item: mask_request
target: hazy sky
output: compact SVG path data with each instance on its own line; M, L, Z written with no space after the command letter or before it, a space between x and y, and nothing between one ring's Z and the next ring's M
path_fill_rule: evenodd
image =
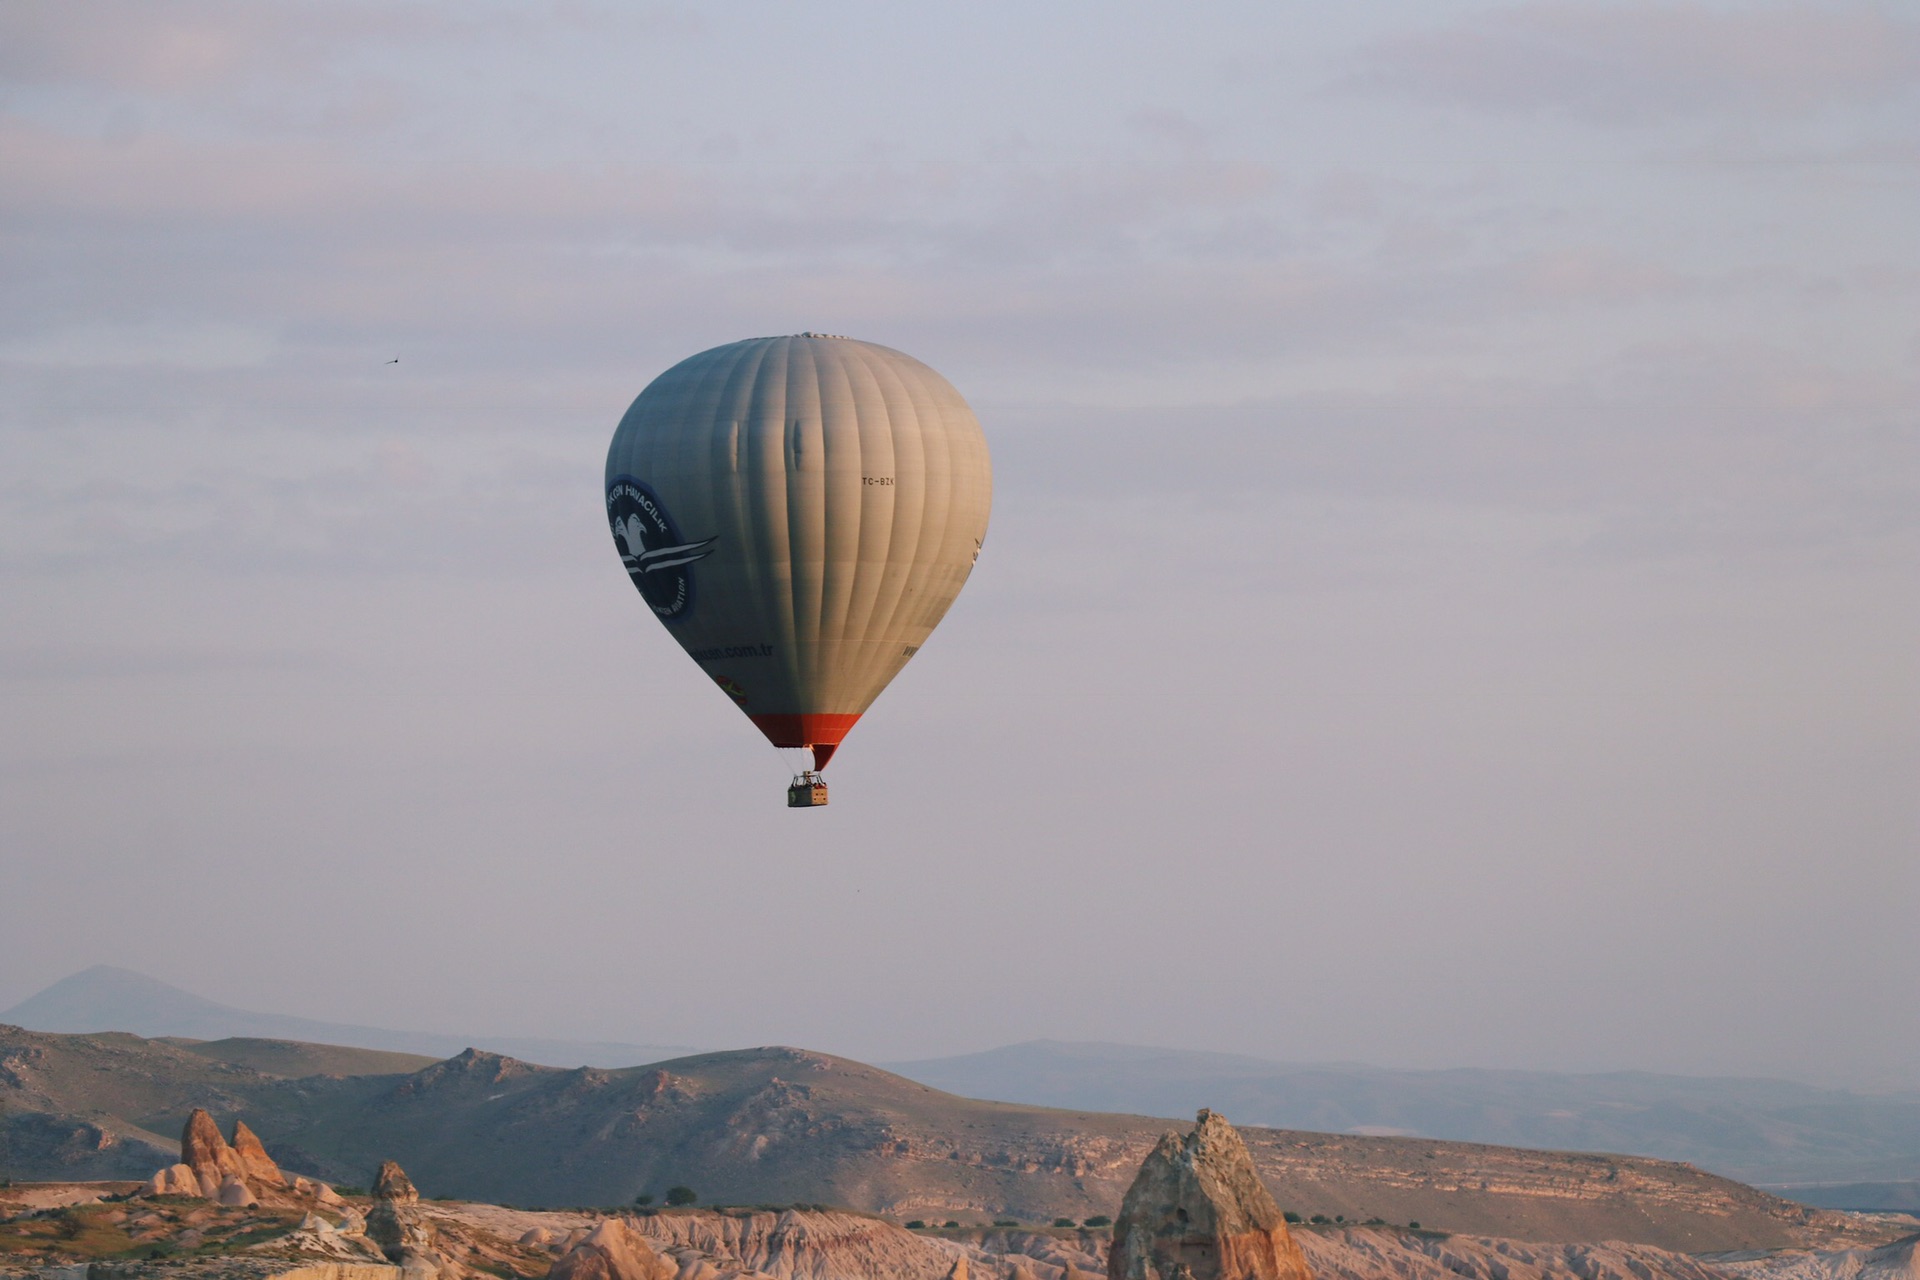
M783 1042L878 1059L960 1052L1043 1035L1417 1066L1628 1067L1920 1086L1920 98L1920 15L1907 3L839 4L10 4L0 30L0 1008L89 963L121 963L231 1004L364 1023L730 1046ZM997 509L979 569L943 628L847 741L826 811L785 810L783 762L646 613L607 537L599 490L606 441L631 397L671 362L726 340L810 329L860 336L923 358L970 397L995 451Z

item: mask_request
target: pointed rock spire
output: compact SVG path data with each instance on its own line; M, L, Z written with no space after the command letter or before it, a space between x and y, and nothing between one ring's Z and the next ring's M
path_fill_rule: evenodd
M1225 1119L1203 1108L1192 1131L1184 1137L1168 1132L1149 1155L1125 1197L1114 1230L1108 1268L1109 1280L1309 1280L1312 1275L1279 1210L1258 1175L1242 1139Z
M379 1168L372 1189L373 1198L380 1201L388 1201L398 1204L410 1204L419 1202L419 1194L402 1168L394 1160L384 1160Z
M287 1186L287 1181L280 1169L268 1154L260 1140L243 1121L235 1121L232 1148L248 1182L256 1186L263 1185L279 1188Z
M196 1107L190 1114L182 1135L181 1162L192 1169L201 1195L209 1199L218 1199L223 1185L230 1178L244 1180L245 1170L238 1155L222 1136L217 1125L206 1110Z

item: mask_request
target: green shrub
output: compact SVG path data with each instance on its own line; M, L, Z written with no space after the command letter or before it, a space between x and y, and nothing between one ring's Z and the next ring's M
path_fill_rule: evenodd
M1074 1219L1063 1217L1058 1217L1053 1220L1052 1225L1057 1228L1071 1228L1076 1225Z
M1291 1224L1300 1224L1303 1220L1300 1214L1291 1210L1283 1211L1283 1218L1286 1223Z
M1005 1228L1010 1227L1018 1227L1019 1221L1012 1219L993 1219L993 1226Z
M927 1224L922 1220L909 1220L905 1225L908 1230L925 1230Z
M960 1224L954 1220L948 1220L942 1225L947 1229L953 1229L958 1228Z
M1417 1221L1410 1221L1408 1224L1409 1229L1414 1230L1420 1230L1422 1225Z
M1105 1228L1112 1226L1112 1219L1106 1215L1095 1215L1084 1220L1084 1226L1090 1228Z
M1326 1215L1315 1213L1309 1218L1309 1222L1313 1224L1327 1224L1331 1221Z
M668 1190L666 1194L666 1202L669 1206L680 1207L689 1206L697 1203L697 1193L691 1188L684 1185L676 1185Z
M642 1207L648 1206L652 1204L654 1199L653 1195L648 1193L642 1193L635 1197L633 1203L635 1206Z

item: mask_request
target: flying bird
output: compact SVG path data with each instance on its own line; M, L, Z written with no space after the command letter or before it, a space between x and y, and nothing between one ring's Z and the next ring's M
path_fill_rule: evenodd
M395 364L399 363L399 359L400 358L396 357L383 363L387 364Z

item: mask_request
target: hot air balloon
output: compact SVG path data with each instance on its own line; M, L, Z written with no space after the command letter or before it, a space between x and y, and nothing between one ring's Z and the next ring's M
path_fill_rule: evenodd
M662 373L636 397L614 433L606 465L606 512L624 567L649 608L691 657L776 747L811 749L811 762L789 786L789 805L807 808L827 803L822 771L856 721L925 642L965 584L984 540L991 502L991 467L981 427L959 393L932 368L898 351L845 337L805 333L735 342L694 355Z

